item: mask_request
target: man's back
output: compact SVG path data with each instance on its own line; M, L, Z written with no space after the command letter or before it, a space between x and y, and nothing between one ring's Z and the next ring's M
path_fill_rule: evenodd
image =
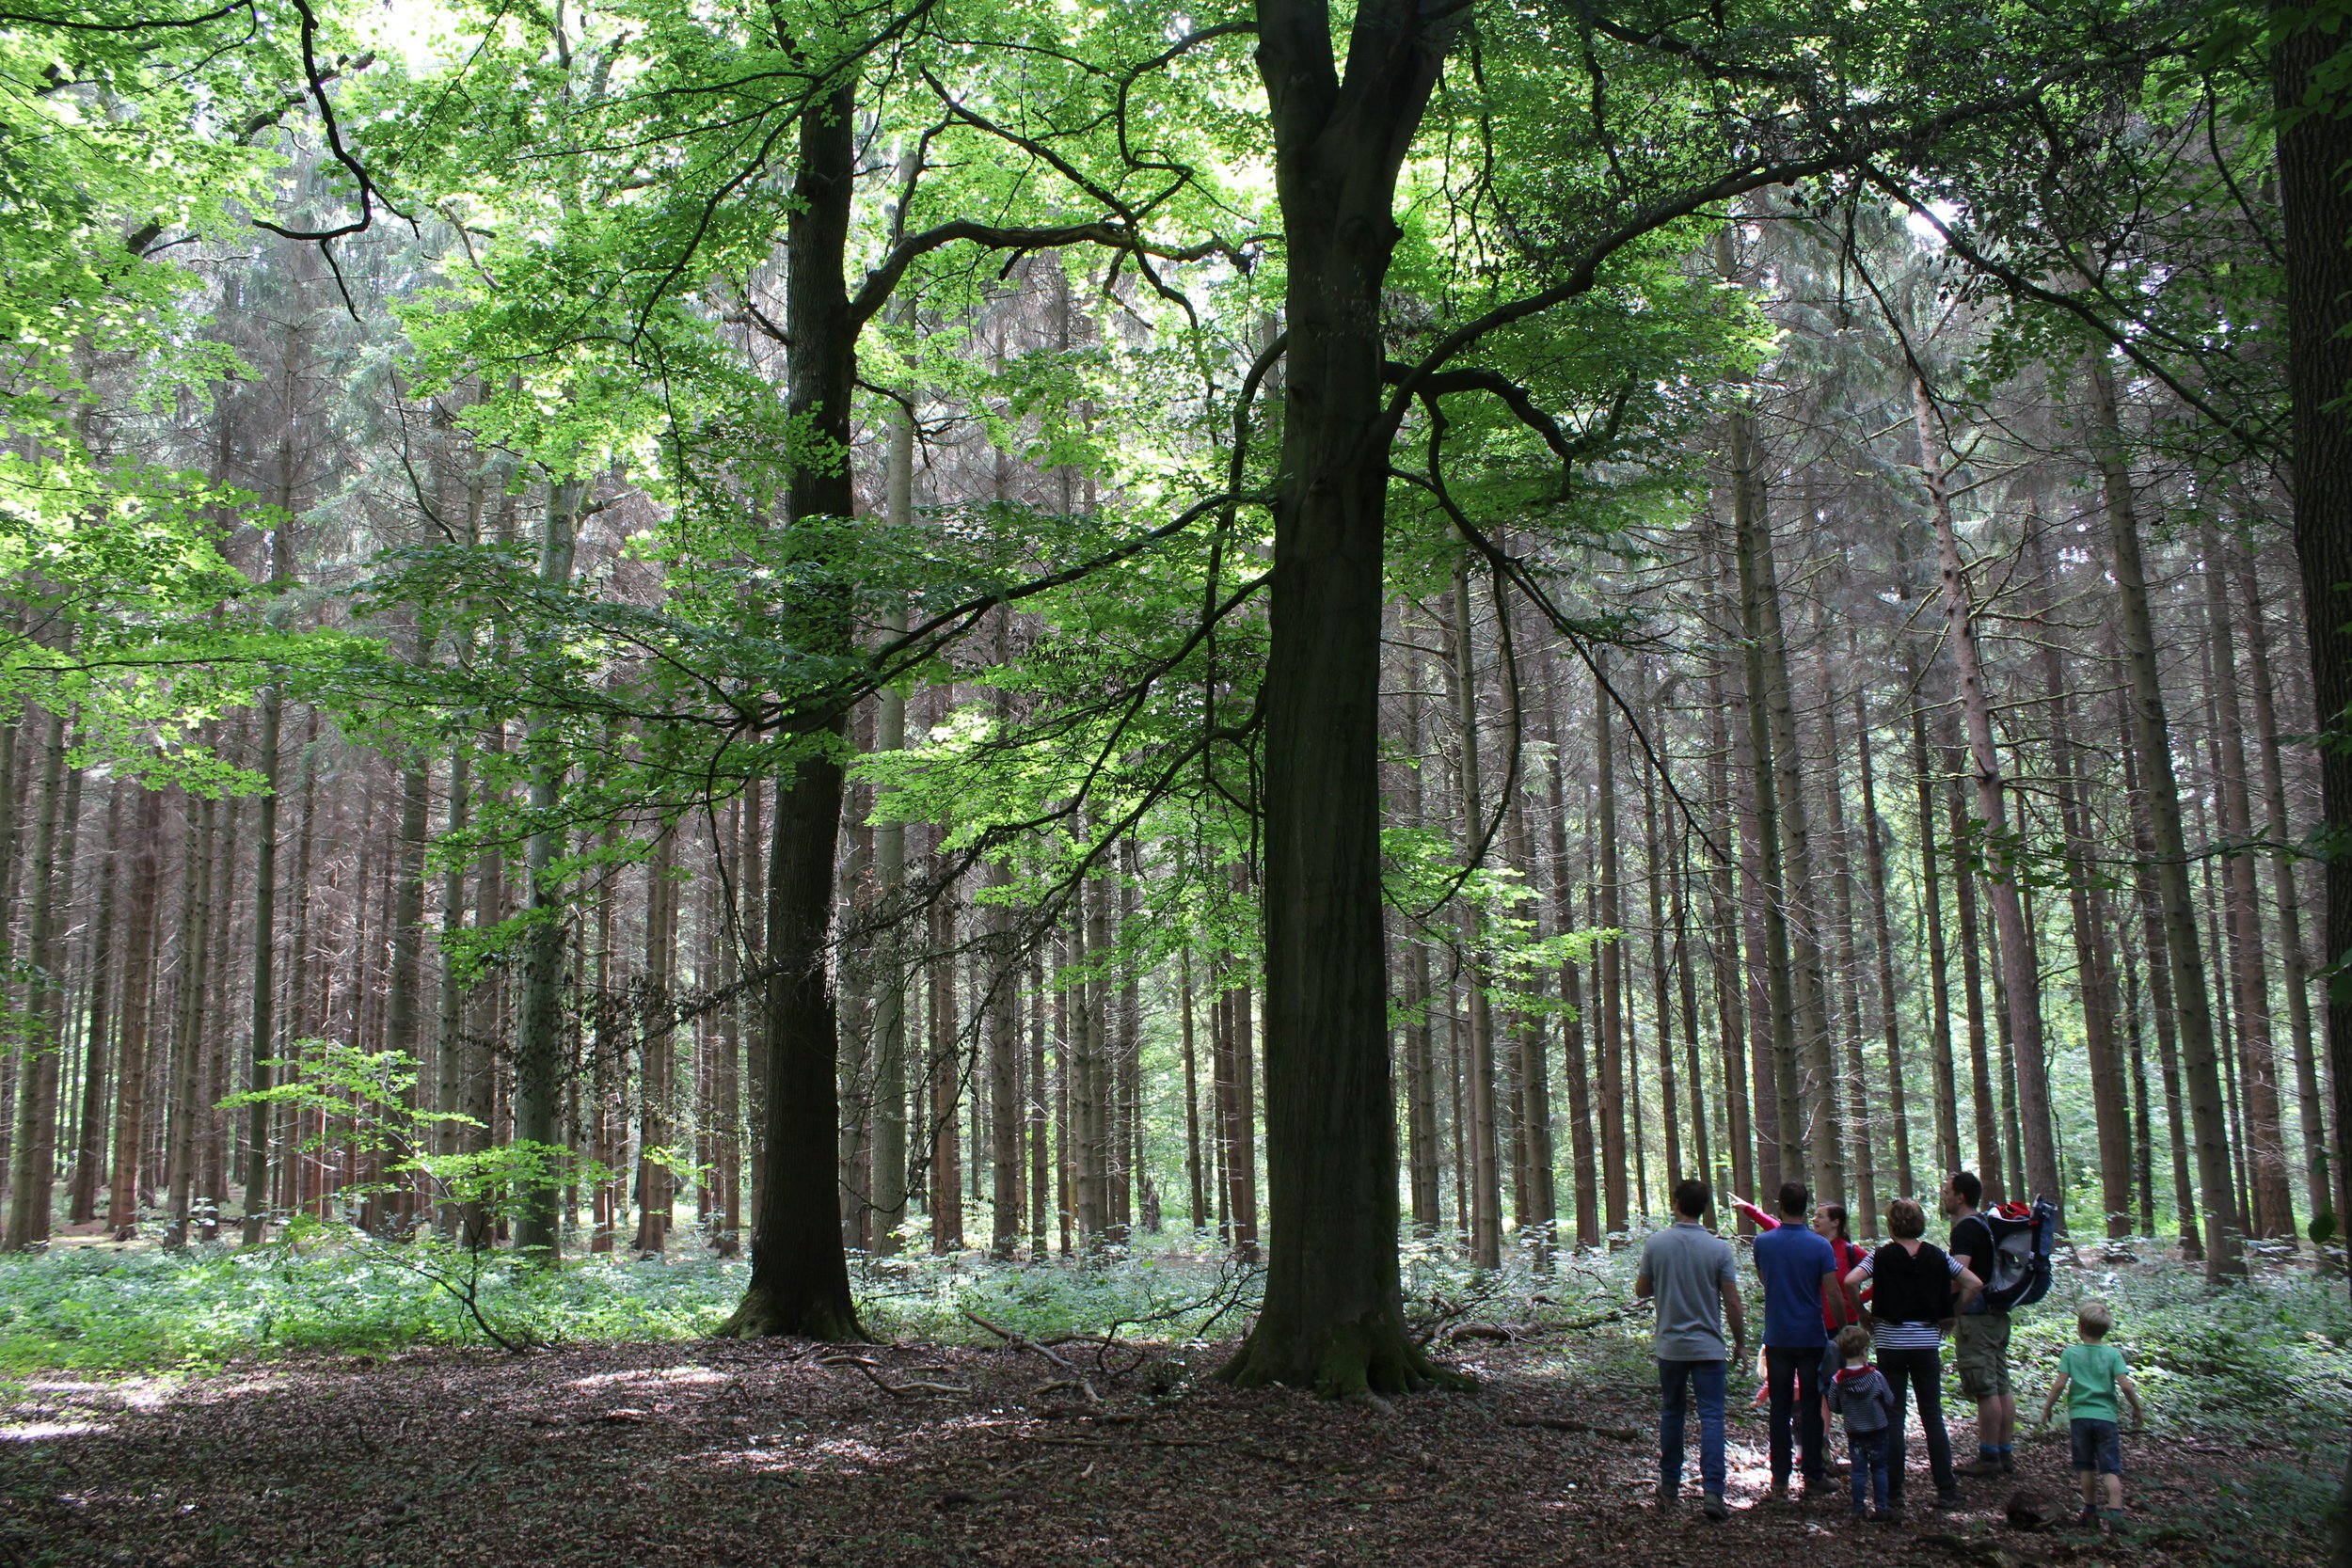
M1721 1318L1721 1285L1734 1281L1733 1253L1730 1244L1693 1221L1681 1221L1648 1237L1639 1269L1650 1282L1656 1300L1654 1337L1656 1357L1669 1361L1722 1361L1727 1356Z
M1828 1241L1799 1222L1790 1221L1755 1238L1754 1255L1765 1295L1764 1344L1788 1348L1814 1348L1826 1343L1821 1304L1822 1275L1836 1273L1836 1257Z

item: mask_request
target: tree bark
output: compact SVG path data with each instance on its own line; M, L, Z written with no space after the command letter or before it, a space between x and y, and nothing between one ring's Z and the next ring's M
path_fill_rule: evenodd
M831 707L798 713L796 726L811 742L778 786L767 865L765 985L760 1047L766 1061L758 1191L753 1228L753 1270L744 1299L721 1332L742 1337L788 1334L825 1339L860 1338L839 1233L836 1159L838 1016L828 959L844 778L837 752L847 713ZM856 169L856 84L845 79L827 87L801 116L795 200L787 233L787 409L822 454L794 463L787 492L787 530L851 516L855 501L849 461L857 331L845 289L844 269ZM787 629L814 654L837 657L850 646L848 587L826 580L787 609Z
M2131 691L2132 745L2149 821L2162 935L2170 979L2202 1213L2197 1224L2209 1280L2240 1273L2242 1225L2234 1196L2215 1035L2190 886L2188 861L2131 478L2121 436L2114 384L2103 355L2091 351L2083 361L2091 411L2090 428L2118 593L2118 624ZM2352 875L2344 881L2345 924L2332 929L2352 943ZM2352 772L2345 773L2345 820L2352 821ZM2352 1031L2352 1009L2344 1020Z
M140 789L133 835L118 1053L112 1168L108 1191L108 1228L115 1241L129 1241L136 1229L141 1167L149 1137L146 1113L159 895L163 796L157 791Z
M2008 1018L2015 1053L2026 1180L2032 1195L2062 1203L2064 1195L2058 1179L2042 1049L2040 988L2010 853L2010 834L2002 771L1992 728L1991 705L1979 657L1973 607L1949 502L1947 479L1948 466L1935 426L1936 416L1924 384L1914 378L1914 414L1939 552L1948 639L1958 668L1962 710L1967 733L1977 814L1988 835L1989 881L2001 956Z
M99 1172L104 1158L105 1091L111 1067L114 1016L113 990L122 800L126 791L139 786L119 779L110 785L104 832L104 851L96 873L99 899L93 922L88 964L89 976L80 1103L76 1122L77 1136L69 1197L68 1223L80 1226L95 1219Z
M0 1251L23 1251L47 1243L50 1234L54 1175L54 1144L62 1045L63 945L58 933L71 894L74 827L72 816L79 798L80 770L66 768L69 731L65 715L52 713L41 754L40 798L29 866L31 905L27 924L26 955L29 964L24 1039L16 1054L16 1097L5 1231L0 1233Z
M1399 230L1393 214L1398 172L1463 12L1402 6L1359 9L1342 83L1325 0L1259 0L1257 61L1270 102L1277 192L1286 235L1288 344L1263 710L1266 1022L1265 1090L1272 1225L1264 1306L1225 1375L1238 1384L1308 1384L1329 1395L1403 1391L1427 1383L1436 1371L1405 1329L1397 1256L1398 1193L1382 913L1377 754L1387 451L1395 432L1382 404L1381 293Z

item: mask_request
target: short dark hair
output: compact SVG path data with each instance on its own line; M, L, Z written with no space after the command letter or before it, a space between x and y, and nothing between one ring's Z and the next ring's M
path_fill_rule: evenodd
M1677 1182L1674 1190L1673 1199L1677 1215L1692 1218L1699 1218L1706 1212L1708 1202L1709 1193L1706 1183L1694 1178L1686 1178Z
M1805 1183L1792 1180L1782 1183L1777 1199L1780 1212L1786 1216L1804 1217L1809 1210L1810 1193Z
M1899 1240L1915 1239L1923 1235L1926 1228L1925 1212L1918 1202L1908 1197L1895 1199L1888 1210L1887 1222L1890 1235Z
M1951 1175L1950 1184L1971 1207L1981 1207L1983 1185L1980 1180L1975 1173L1965 1170L1962 1170Z

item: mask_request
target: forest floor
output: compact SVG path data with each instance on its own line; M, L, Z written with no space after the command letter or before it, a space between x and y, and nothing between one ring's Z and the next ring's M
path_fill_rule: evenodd
M697 1338L574 1345L518 1355L462 1346L367 1354L303 1352L168 1372L23 1372L0 1389L0 1564L1741 1564L2316 1563L2344 1454L2343 1323L2308 1285L2237 1298L2205 1341L2168 1326L2143 1281L2145 1358L2159 1411L2157 1433L2125 1438L2135 1528L2119 1542L2074 1528L2063 1431L2029 1433L2013 1479L1966 1482L1963 1513L1934 1513L1915 1429L1910 1519L1896 1527L1851 1524L1840 1481L1818 1503L1770 1504L1761 1415L1735 1397L1730 1522L1705 1521L1692 1475L1677 1510L1655 1506L1655 1406L1641 1323L1614 1310L1511 1323L1514 1338L1454 1340L1451 1360L1478 1378L1477 1390L1345 1407L1290 1391L1235 1393L1212 1379L1223 1343L1064 1340L1057 1348L904 1341L854 1348ZM2296 1354L2311 1351L2282 1402L2229 1422L2251 1390L2203 1389L2207 1418L2185 1414L2199 1365L2219 1385ZM2030 1533L2008 1527L2004 1513L2021 1490L2062 1522ZM2019 1381L2029 1404L2046 1385L2038 1338ZM2055 1342L2066 1312L2033 1332ZM1952 1421L1965 1458L1969 1412Z

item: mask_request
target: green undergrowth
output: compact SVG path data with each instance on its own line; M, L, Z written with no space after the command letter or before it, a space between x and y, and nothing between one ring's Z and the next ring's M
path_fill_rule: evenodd
M390 1354L421 1347L492 1345L492 1335L524 1346L690 1339L710 1334L736 1305L747 1279L747 1265L682 1247L665 1261L576 1258L555 1272L466 1257L426 1240L397 1246L326 1232L263 1249L84 1246L0 1260L0 1376L195 1370L299 1354ZM2014 1363L2022 1413L2030 1420L2074 1333L2074 1303L2093 1295L2107 1302L2156 1426L2238 1434L2253 1449L2337 1441L2352 1418L2352 1308L2341 1279L2279 1268L2217 1292L2179 1264L2130 1263L2108 1269L2062 1264L2050 1298L2016 1318ZM877 1338L956 1344L996 1344L996 1330L1040 1340L1086 1336L1149 1341L1233 1340L1247 1328L1263 1284L1261 1271L1217 1259L1204 1239L1184 1235L1078 1267L1065 1262L994 1263L974 1254L856 1259L851 1278L864 1327ZM1539 1370L1630 1382L1647 1377L1647 1313L1630 1301L1631 1249L1536 1260L1525 1255L1481 1275L1433 1243L1408 1243L1402 1256L1408 1323L1441 1354L1478 1361L1498 1335L1533 1338Z

